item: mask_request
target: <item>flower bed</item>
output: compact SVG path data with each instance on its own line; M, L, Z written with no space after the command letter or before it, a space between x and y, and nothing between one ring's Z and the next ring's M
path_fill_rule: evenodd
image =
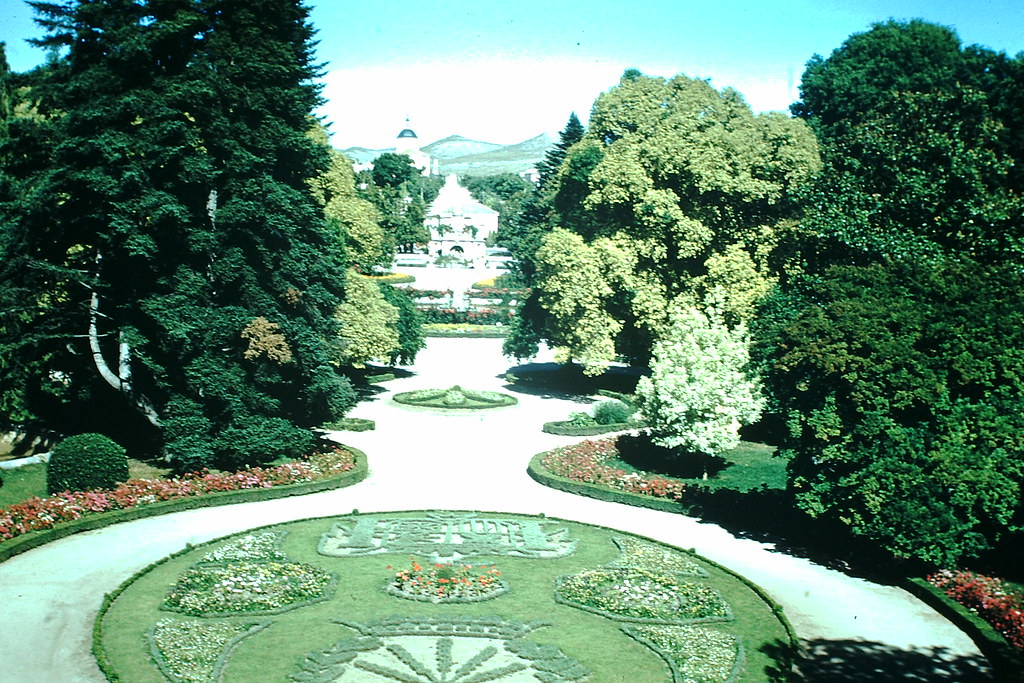
M439 563L423 566L411 557L411 568L399 570L385 585L385 590L388 594L408 599L436 603L454 603L477 602L494 598L505 593L509 587L500 579L500 572L494 567L443 564Z
M615 568L607 567L560 578L555 593L556 601L617 619L644 622L679 623L710 620L726 620L731 618L731 610L720 594L710 587L677 579L671 575L634 568Z
M255 467L238 472L220 474L201 472L174 478L157 480L132 479L112 489L80 492L64 492L44 498L31 498L23 502L0 509L0 543L33 531L52 529L60 524L111 511L128 509L160 502L204 495L214 493L275 487L332 478L352 470L355 465L355 455L350 451L338 447L330 451L312 454L308 458L268 468Z
M552 474L578 482L599 485L634 494L678 501L682 500L686 485L672 478L637 472L630 472L610 466L606 463L618 454L614 439L604 439L596 441L587 440L580 443L555 449L542 455L540 465Z
M334 579L328 572L305 563L274 561L237 561L224 564L197 564L182 574L165 599L162 608L194 616L208 617L276 613L325 599L334 591Z
M927 577L928 582L940 589L957 602L980 616L1002 634L1009 643L1020 652L1024 654L1024 596L1008 590L1000 579L986 576L967 571L942 570Z

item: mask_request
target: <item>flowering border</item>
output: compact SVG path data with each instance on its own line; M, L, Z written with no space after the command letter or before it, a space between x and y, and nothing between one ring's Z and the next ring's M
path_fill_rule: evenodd
M313 454L306 459L272 468L256 468L226 475L203 473L174 480L130 480L121 486L128 488L121 493L113 493L121 490L65 493L41 499L35 498L0 510L0 561L78 532L102 528L112 524L184 510L245 502L251 502L311 493L349 486L365 479L369 472L364 452L346 445L325 454ZM344 452L347 464L319 462L319 457ZM184 485L177 495L167 495L173 488L170 481L191 482ZM132 502L123 506L113 506L110 501Z
M643 473L628 473L624 470L609 466L607 462L617 453L616 437L597 440L589 440L543 452L532 457L527 473L538 482L555 489L614 502L620 502L673 512L680 512L687 484L671 478Z
M990 624L1019 653L1024 654L1024 596L1009 590L999 578L990 577L965 570L941 570L925 578L927 582L944 592L949 597Z

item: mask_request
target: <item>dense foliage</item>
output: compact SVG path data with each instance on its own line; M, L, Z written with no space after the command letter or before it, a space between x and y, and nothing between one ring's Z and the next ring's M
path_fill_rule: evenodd
M870 31L852 36L826 59L816 56L809 62L801 84L801 100L792 107L818 134L826 167L807 199L811 208L807 223L809 243L801 246L811 264L896 257L925 258L938 254L961 255L984 261L1022 257L1024 230L1020 221L1024 205L1024 60L976 46L964 48L952 29L919 21L878 23Z
M819 277L802 278L786 293L774 297L758 324L758 355L775 406L787 425L780 450L790 456L791 487L799 506L812 515L840 520L855 533L874 538L896 555L947 565L985 550L1007 532L1019 529L1024 477L1024 417L1019 409L1024 397L1024 312L1019 294L1024 278L1017 266L889 262L862 267L834 267Z
M308 427L340 416L355 400L349 384L331 365L338 326L333 313L343 298L344 254L339 238L328 230L308 183L330 165L327 149L306 134L319 98L306 8L291 0L159 0L128 2L34 3L47 34L40 44L64 50L63 56L20 79L18 108L4 152L10 159L0 238L0 337L5 407L68 432L105 425L134 437L148 433L180 468L260 462L309 449Z
M532 330L595 373L620 354L643 361L650 357L651 343L663 333L668 309L704 305L713 300L733 324L750 316L755 302L766 293L775 276L771 259L775 243L796 211L792 193L807 182L819 163L814 137L805 123L778 114L754 115L736 91L715 91L706 81L684 77L652 78L628 71L619 84L596 99L587 132L568 149L547 190L548 210L535 217L549 228L525 233L541 237L531 260L536 297L526 307L527 322L517 332ZM521 333L505 347L512 352L530 349Z
M57 443L51 453L46 472L48 493L52 494L64 491L82 491L111 488L129 478L128 462L125 449L109 438L101 434L85 433L66 438Z

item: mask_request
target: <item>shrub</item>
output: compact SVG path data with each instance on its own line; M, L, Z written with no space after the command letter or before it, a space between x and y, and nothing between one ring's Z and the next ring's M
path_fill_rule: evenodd
M636 410L620 400L608 400L600 403L595 406L593 413L593 419L596 423L602 425L628 423Z
M50 494L66 491L83 491L92 489L111 488L120 482L126 481L129 477L127 457L124 448L106 436L95 433L85 433L65 438L54 447L47 468L47 487Z

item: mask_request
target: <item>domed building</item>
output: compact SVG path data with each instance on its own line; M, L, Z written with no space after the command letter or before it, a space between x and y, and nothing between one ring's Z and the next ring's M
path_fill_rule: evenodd
M431 156L420 149L420 142L418 137L414 131L409 126L409 120L407 117L406 122L406 127L401 130L396 138L395 153L409 156L415 167L421 170L422 175L430 175L436 172L435 166L436 162Z
M460 185L456 175L452 174L446 177L445 183L428 209L423 223L430 231L429 253L433 256L452 256L474 262L482 262L486 257L486 238L498 230L498 212L482 204L474 199L467 188Z

